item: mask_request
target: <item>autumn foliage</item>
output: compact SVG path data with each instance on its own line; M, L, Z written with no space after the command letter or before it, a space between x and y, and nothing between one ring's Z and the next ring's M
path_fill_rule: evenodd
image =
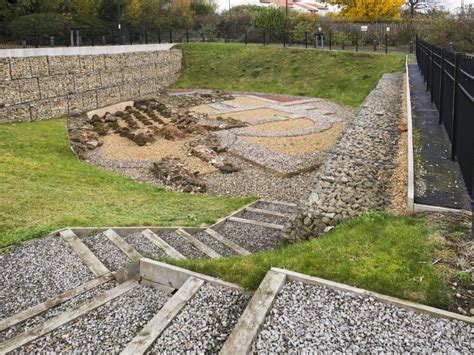
M351 21L362 22L391 21L400 18L400 11L402 6L405 2L405 0L341 0L337 2L344 6L339 16L341 16Z

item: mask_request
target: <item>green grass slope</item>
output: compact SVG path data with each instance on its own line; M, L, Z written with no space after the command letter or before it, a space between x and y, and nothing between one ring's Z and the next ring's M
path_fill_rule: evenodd
M199 88L284 94L326 98L339 103L355 106L360 105L369 92L374 88L383 73L403 71L404 56L397 54L381 54L346 52L336 52L268 47L254 45L198 43L181 45L184 56L184 68L175 88Z
M249 202L249 198L243 199L172 193L134 181L78 161L69 148L64 120L51 120L41 122L0 125L0 248L42 235L52 230L68 226L101 226L164 225L198 225L202 223L210 223Z
M256 254L246 257L236 257L208 260L168 260L170 263L239 284L248 289L256 289L266 273L272 267L283 268L367 289L384 294L447 309L450 304L445 277L446 271L439 269L432 263L443 248L441 240L429 229L421 218L368 213L360 218L341 224L323 237L309 241L292 244L276 250Z

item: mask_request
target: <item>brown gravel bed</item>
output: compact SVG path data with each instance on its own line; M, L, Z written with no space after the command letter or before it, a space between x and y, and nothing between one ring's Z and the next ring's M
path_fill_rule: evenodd
M164 232L159 234L160 239L161 238L175 249L184 256L191 259L208 258L208 256L200 251L195 246L173 231L169 232Z

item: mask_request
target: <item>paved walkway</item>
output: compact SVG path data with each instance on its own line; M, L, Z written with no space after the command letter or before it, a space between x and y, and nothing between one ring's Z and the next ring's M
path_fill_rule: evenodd
M415 193L415 203L449 208L470 210L470 203L467 192L458 164L450 159L450 142L443 125L438 124L438 112L430 100L430 96L417 65L412 63L409 68L412 109L414 124Z

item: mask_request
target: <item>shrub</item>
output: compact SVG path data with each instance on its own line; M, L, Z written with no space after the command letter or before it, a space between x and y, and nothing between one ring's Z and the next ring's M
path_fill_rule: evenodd
M50 13L39 13L19 17L12 21L8 26L8 28L11 32L12 38L19 41L26 40L27 43L34 43L35 37L34 26L36 26L36 31L37 39L40 44L47 45L49 42L49 37L54 35L56 43L63 43L67 41L68 32L67 34L68 27L72 24L71 20L60 14Z

